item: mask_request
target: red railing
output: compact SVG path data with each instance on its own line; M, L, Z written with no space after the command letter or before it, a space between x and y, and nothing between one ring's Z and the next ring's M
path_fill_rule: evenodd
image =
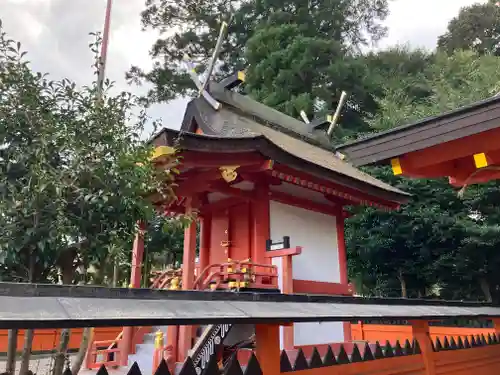
M170 269L168 270L156 272L156 276L153 278L151 288L154 289L164 289L168 287L170 290L171 284L170 286L171 282L175 279L179 281L179 287L180 285L180 281L182 278L182 270L180 269L174 270Z
M271 289L278 289L278 271L277 266L253 263L249 260L237 261L230 260L226 263L212 264L200 272L193 286L194 290L219 289L231 289L238 290L242 288ZM113 340L91 341L87 355L86 365L88 369L96 369L103 365L111 367L120 365L122 332ZM169 367L175 365L174 351L172 345L163 345L163 334L158 332L155 341L155 349L153 361L159 365L161 358L165 358ZM182 276L182 270L166 270L157 273L152 282L152 288L159 289L173 289L172 280L180 280ZM139 334L144 336L146 327L138 327L134 334L133 343L138 343ZM157 364L152 367L157 369ZM133 354L135 348L131 348Z
M121 354L121 343L123 335L123 331L122 330L114 340L102 340L98 341L91 339L88 351L87 350L86 365L87 369L95 369L100 368L101 365L110 366L120 366ZM132 346L130 354L135 354L135 345L143 341L144 334L151 332L151 327L135 327L132 339Z
M119 346L121 340L123 335L123 330L115 339L111 340L96 341L92 340L87 354L86 360L86 364L88 369L98 369L103 365L111 367L116 367L120 365L120 360L121 350Z
M193 289L202 290L209 289L213 290L220 289L234 289L247 288L270 289L278 289L278 271L277 267L273 265L253 263L249 260L239 261L233 261L231 260L226 263L213 264L208 266L203 270L195 281Z

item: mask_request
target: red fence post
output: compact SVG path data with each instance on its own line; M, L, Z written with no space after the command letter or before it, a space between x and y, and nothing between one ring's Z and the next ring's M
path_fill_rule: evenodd
M358 324L359 325L360 339L362 341L366 340L365 339L364 325L363 321L359 321Z
M494 326L494 330L497 336L500 334L500 318L496 318L492 319L492 321Z
M425 368L425 375L436 375L434 357L434 353L431 340L429 333L429 326L427 321L411 321L412 333L415 340L417 340L420 347Z
M255 325L256 343L256 355L260 365L263 374L270 375L280 375L280 334L279 325Z

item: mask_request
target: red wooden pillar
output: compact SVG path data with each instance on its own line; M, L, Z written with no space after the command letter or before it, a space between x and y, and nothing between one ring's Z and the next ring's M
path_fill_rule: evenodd
M196 250L196 242L197 226L196 220L193 220L188 228L185 229L184 238L183 260L182 271L182 290L192 290L194 282L194 277ZM179 332L178 361L183 362L188 352L192 345L193 331L191 326L181 326ZM197 203L196 199L190 198L186 201L186 215L192 215Z
M282 285L281 292L284 294L293 294L293 264L292 257L301 254L303 248L299 247L295 247L297 248L278 250L265 253L265 257L271 259L275 257L281 258L282 266L281 273L282 271ZM293 324L289 324L283 327L283 347L287 350L294 349L294 329Z
M425 370L425 375L434 375L436 374L434 358L434 353L430 336L429 331L429 326L427 321L411 321L413 338L418 341L422 354Z
M211 216L212 215L208 214L201 219L200 243L199 262L199 270L200 274L209 264L209 252L211 236Z
M282 268L283 276L282 274L283 285L282 294L293 294L293 276L292 255L287 255L282 257ZM294 328L292 323L290 325L283 327L283 345L284 349L289 350L294 349Z
M176 360L177 362L178 354L178 347L179 327L171 325L167 327L167 335L166 339L167 343L166 344L168 348L166 357L165 359L169 368L172 374L174 373L175 365Z
M255 187L257 199L252 203L253 213L252 218L253 222L252 251L251 258L254 263L270 263L270 259L265 257L266 246L266 242L270 237L270 207L269 186L266 181L257 183Z
M280 336L279 325L263 325L257 324L255 328L256 348L255 352L263 374L270 375L280 375Z
M135 237L133 244L132 262L131 267L130 288L140 288L141 278L142 280L141 270L143 261L144 249L144 240L145 222L138 222L138 232ZM128 363L128 356L132 348L132 343L134 328L132 327L124 327L122 339L121 339L119 344L120 348L120 362L122 366L126 366Z

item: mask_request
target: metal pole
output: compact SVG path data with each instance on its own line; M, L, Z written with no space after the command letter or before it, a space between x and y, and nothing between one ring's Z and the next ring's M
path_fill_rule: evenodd
M102 96L103 85L105 76L105 70L107 58L107 54L109 42L109 37L111 17L112 0L107 0L107 4L104 25L102 41L100 57L100 62L99 67L97 84L98 86L98 97Z

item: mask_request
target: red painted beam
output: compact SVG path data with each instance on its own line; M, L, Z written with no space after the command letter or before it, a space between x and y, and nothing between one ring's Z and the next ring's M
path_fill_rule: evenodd
M328 195L329 194L324 194L325 199L329 200L331 202L335 205L337 206L352 205L352 201L334 196Z
M198 192L203 192L208 190L210 184L214 181L222 180L222 174L221 174L220 166L209 170L201 172L195 169L180 174L180 178L182 178L182 182L180 182L178 187L174 188L177 194L183 196L188 196ZM266 171L272 168L273 163L270 159L264 161L260 160L258 161L253 161L249 164L244 165L237 168L236 172L239 176L241 173L246 174ZM231 165L236 165L233 159L231 159ZM228 160L225 160L224 164L228 165Z
M210 203L206 204L201 207L201 213L204 214L208 214L217 211L223 210L239 204L243 203L247 200L246 199L239 197L231 196L231 197L223 199Z
M282 173L285 175L293 176L301 181L297 183L292 180L291 183L316 192L315 186L319 188L322 193L321 187L333 190L331 195L348 200L352 204L364 204L377 206L378 205L393 209L399 207L398 203L372 196L364 192L353 189L343 185L337 184L332 182L289 167L282 164L275 166L272 172L274 174L278 174Z
M474 154L483 152L490 153L498 151L500 148L498 141L500 134L500 128L497 128L469 136L430 147L417 151L412 152L400 157L400 159L405 159L411 167L418 169L435 166L444 162L457 160L466 157L472 157Z
M190 176L184 181L180 182L178 186L174 188L175 191L178 196L190 196L196 193L206 191L208 187L211 182L216 181L222 179L221 172L217 169L213 169L208 171L203 172L199 172L195 175Z
M279 179L267 174L246 173L243 173L239 174L243 179L244 180L255 183L266 183L269 185L274 186L278 186L282 184L282 181Z
M259 172L267 171L272 169L274 165L274 161L272 160L264 160L266 161L246 165L240 166L237 170L238 174L252 173Z
M300 255L302 252L302 247L300 246L295 246L297 247L286 249L274 250L270 251L266 251L265 256L267 258L273 258L278 257L291 256Z
M257 198L254 191L250 191L234 188L222 182L223 183L214 183L210 185L209 190L212 192L217 192L233 197L241 198L247 200L256 200Z

